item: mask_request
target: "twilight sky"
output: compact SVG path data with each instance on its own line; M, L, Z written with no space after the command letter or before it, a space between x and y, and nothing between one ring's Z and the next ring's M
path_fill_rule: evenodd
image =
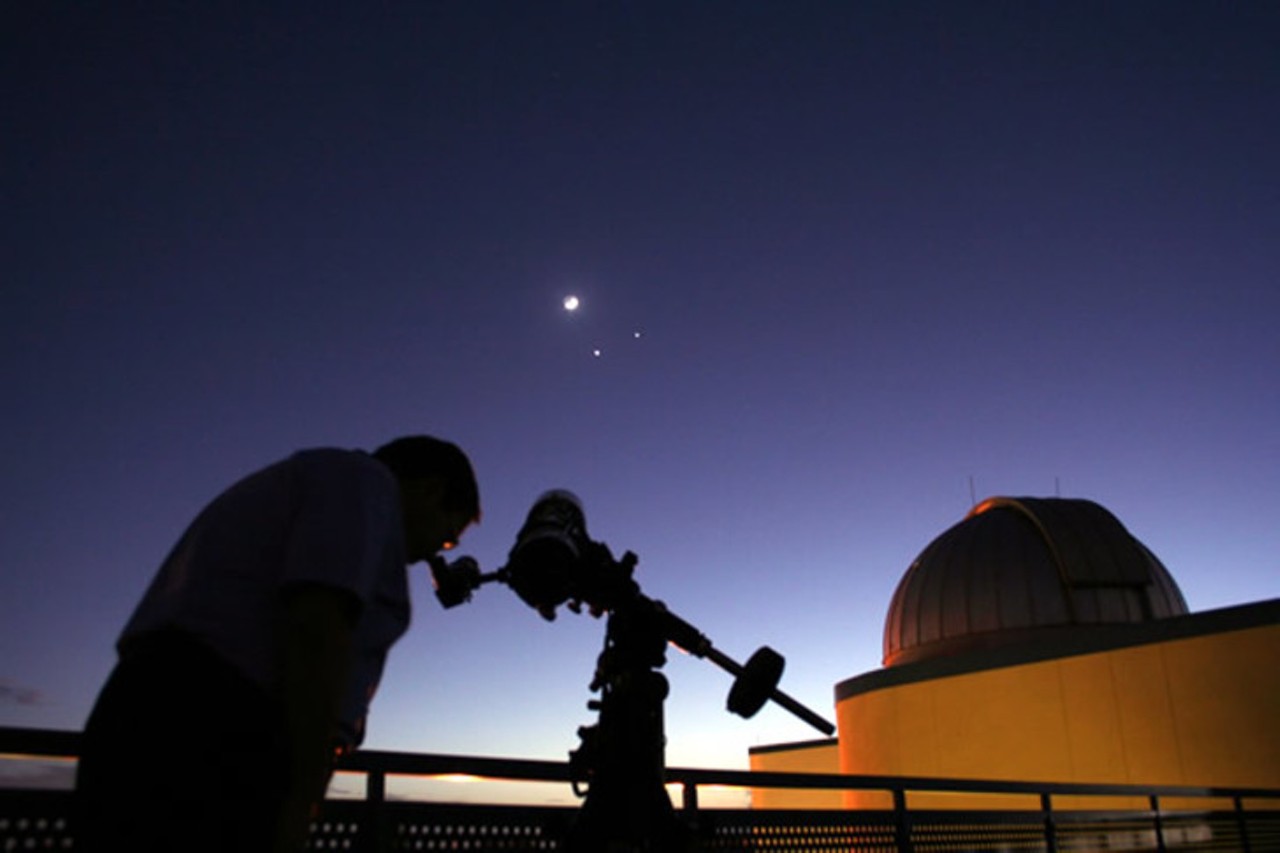
M879 666L884 615L898 578L932 538L963 517L976 494L1089 497L1107 507L1166 563L1195 611L1280 595L1280 5L1263 2L348 3L226 4L6 3L0 14L0 441L0 724L79 729L113 658L112 643L160 561L192 515L231 480L303 446L372 447L401 433L429 432L461 443L480 476L485 519L462 544L488 568L500 566L529 505L545 488L568 487L582 496L593 537L640 555L639 582L739 661L767 643L788 657L782 689L833 719L833 684ZM561 758L575 745L604 623L567 614L547 624L503 587L485 587L470 606L442 612L417 567L415 625L394 651L370 724L370 748ZM730 678L709 663L676 656L667 664L669 764L744 767L749 746L819 736L776 706L746 722L723 711Z

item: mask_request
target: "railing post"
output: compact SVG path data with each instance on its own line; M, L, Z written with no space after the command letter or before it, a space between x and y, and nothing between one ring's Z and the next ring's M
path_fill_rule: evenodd
M1243 805L1243 801L1241 796L1237 794L1233 796L1233 801L1238 828L1240 844L1240 848L1243 853L1250 853L1251 849L1247 819Z
M391 849L392 840L389 836L390 829L384 807L385 801L385 773L381 770L369 770L366 775L366 812L369 829L366 839L368 853L381 853Z
M1052 805L1052 795L1048 792L1041 792L1040 797L1042 810L1044 814L1044 824L1046 848L1047 853L1056 853L1058 848L1056 838L1056 825Z
M682 783L681 790L681 819L685 827L696 837L701 837L702 830L699 811L698 793L696 781L687 780ZM696 849L701 850L700 845Z
M911 825L906 803L905 789L895 787L892 791L894 805L896 845L899 853L912 853L913 849L911 835Z
M1159 853L1163 853L1167 850L1164 837L1162 819L1160 808L1159 796L1152 793L1149 797L1150 806L1153 813L1155 831L1156 833L1156 848Z
M696 817L699 807L697 787L696 783L692 781L685 781L682 786L682 810L690 817Z

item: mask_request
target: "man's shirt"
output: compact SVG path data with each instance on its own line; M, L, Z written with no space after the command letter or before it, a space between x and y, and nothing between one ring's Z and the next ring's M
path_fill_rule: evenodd
M121 636L120 645L157 630L178 629L197 637L263 690L274 691L278 680L275 633L282 600L291 585L317 583L349 592L361 603L353 637L352 671L342 706L341 735L350 744L360 743L369 702L381 677L388 650L409 626L410 614L403 525L398 485L393 473L373 457L359 451L318 449L303 451L240 480L214 499L195 519L164 562Z

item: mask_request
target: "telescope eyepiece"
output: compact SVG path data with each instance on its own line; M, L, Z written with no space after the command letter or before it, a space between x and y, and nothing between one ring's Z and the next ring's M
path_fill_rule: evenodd
M461 557L450 563L437 554L428 561L437 598L446 609L468 602L471 598L472 591L484 581L476 560L468 556Z

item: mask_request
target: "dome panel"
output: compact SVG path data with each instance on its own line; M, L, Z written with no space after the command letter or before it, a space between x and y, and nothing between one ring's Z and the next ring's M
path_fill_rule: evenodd
M1036 634L1087 625L1136 623L1187 613L1186 603L1172 578L1151 552L1130 534L1111 513L1096 503L1079 499L992 498L975 507L966 518L937 537L918 556L896 588L885 623L884 662L886 666L1023 641Z

